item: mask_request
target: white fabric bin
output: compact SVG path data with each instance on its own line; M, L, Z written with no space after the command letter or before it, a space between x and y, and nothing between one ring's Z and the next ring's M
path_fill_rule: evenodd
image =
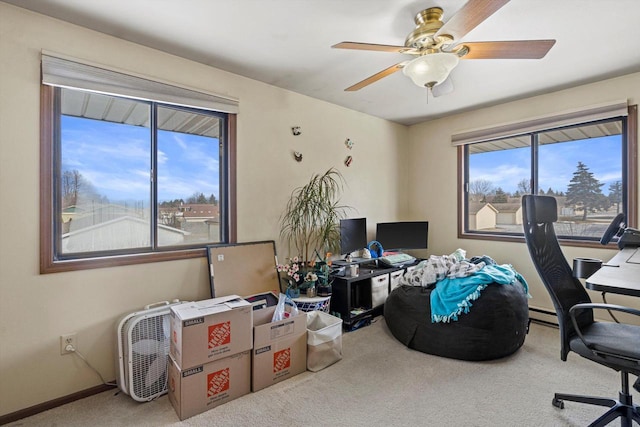
M377 306L383 305L387 298L389 293L389 275L387 274L371 278L372 300L372 308L379 307Z
M307 313L307 369L311 371L316 372L321 370L342 359L342 319L321 311L312 311Z

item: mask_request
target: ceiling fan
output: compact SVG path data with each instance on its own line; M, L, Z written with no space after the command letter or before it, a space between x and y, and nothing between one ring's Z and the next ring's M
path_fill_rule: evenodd
M460 39L506 4L510 0L469 0L461 9L446 22L442 21L443 9L439 7L428 8L418 13L414 19L416 27L407 37L404 46L387 45L353 42L341 42L331 47L335 48L400 53L414 55L416 58L395 64L345 89L345 91L356 91L373 83L402 69L404 74L411 78L416 85L430 89L435 97L450 92L454 89L448 74L458 65L459 59L542 59L555 43L553 39L537 40L470 42L457 43Z

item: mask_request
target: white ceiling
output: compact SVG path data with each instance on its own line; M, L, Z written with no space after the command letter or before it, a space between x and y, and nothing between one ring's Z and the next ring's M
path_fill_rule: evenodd
M414 28L413 16L421 10L435 5L444 8L444 22L465 4L464 0L107 0L3 0L9 3L76 24L296 92L399 123L412 124L454 113L640 71L640 0L512 0L464 37L461 41L482 41L552 39L558 40L545 58L538 60L462 60L450 76L456 89L453 93L434 98L399 71L356 92L344 92L344 88L411 56L395 53L331 49L332 45L342 41L403 45L406 37Z

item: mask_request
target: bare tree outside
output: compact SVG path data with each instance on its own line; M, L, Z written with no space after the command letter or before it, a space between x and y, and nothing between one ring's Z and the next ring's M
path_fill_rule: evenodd
M494 190L493 184L491 181L483 179L477 179L469 183L469 193L471 197L471 201L478 202L485 200L487 196L493 194Z
M85 178L83 176L77 169L64 171L61 178L62 182L62 205L63 209L72 206L77 206L81 197L84 200L101 200L105 198L99 195L92 183Z
M531 189L530 180L525 178L521 180L520 180L517 185L517 190L519 194L531 194Z
M209 203L208 198L201 192L195 192L195 193L188 198L187 198L186 202L190 204L205 204Z

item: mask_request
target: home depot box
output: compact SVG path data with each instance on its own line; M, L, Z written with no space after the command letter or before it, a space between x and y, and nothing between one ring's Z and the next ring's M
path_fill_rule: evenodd
M185 369L181 369L173 358L169 358L168 394L170 401L181 421L185 419L213 408L249 393L250 389L251 351L245 351L215 361Z
M255 310L253 315L254 330L252 358L252 391L257 391L306 371L307 343L306 312L275 322L271 322L276 307L272 306L266 308Z
M170 353L180 368L184 370L188 368L217 360L252 348L252 309L251 304L236 295L229 296L171 306L171 332Z

